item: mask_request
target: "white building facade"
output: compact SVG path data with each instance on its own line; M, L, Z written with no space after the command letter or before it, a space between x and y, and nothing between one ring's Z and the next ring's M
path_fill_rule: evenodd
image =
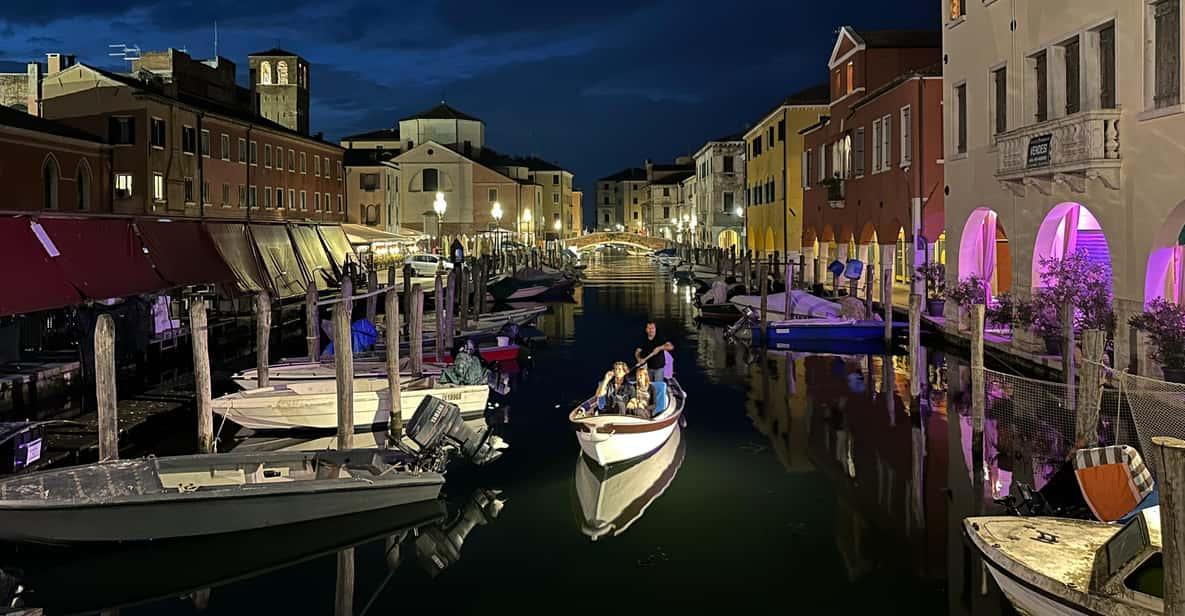
M1185 157L1185 107L1182 103L1181 1L1174 0L943 0L945 65L944 69L945 171L948 284L974 274L990 280L993 294L1007 292L1024 299L1040 284L1040 260L1084 249L1092 260L1110 264L1116 314L1115 367L1124 370L1145 353L1139 336L1134 336L1126 322L1156 296L1180 302L1185 284L1185 190L1178 182ZM1139 372L1154 375L1159 369L1141 360ZM1033 341L1020 334L1012 344L1029 346ZM947 303L948 324L957 315Z
M694 210L697 216L697 247L723 247L739 246L744 232L745 166L746 147L743 138L736 136L708 142L694 155L697 177ZM741 207L741 214L736 213Z

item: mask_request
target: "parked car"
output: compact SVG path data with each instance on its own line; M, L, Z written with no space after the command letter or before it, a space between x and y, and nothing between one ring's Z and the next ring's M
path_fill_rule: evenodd
M416 254L410 256L407 260L412 266L418 276L424 276L433 277L442 263L446 272L453 268L453 263L447 260L444 256L431 254Z

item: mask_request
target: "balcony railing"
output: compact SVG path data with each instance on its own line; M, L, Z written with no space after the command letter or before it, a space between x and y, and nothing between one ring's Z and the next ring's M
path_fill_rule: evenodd
M1101 109L1076 113L1068 116L1019 128L997 136L997 166L996 177L1000 180L1020 185L1028 185L1047 190L1049 181L1065 182L1078 192L1085 190L1085 179L1099 179L1110 188L1118 189L1122 150L1119 130L1120 110Z

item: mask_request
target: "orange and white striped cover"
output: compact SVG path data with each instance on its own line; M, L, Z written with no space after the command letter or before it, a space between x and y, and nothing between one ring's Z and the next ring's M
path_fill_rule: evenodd
M1076 452L1074 460L1075 473L1083 496L1095 517L1101 521L1112 522L1132 511L1153 489L1154 483L1151 475L1140 454L1129 445L1082 449Z

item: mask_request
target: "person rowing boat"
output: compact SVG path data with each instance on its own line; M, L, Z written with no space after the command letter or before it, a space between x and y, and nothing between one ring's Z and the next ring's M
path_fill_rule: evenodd
M654 321L648 321L645 328L645 337L638 345L635 350L635 358L639 368L644 364L648 371L651 382L660 382L664 380L667 361L665 353L674 350L673 344L669 340L661 339L657 336L657 328ZM647 356L642 354L648 350Z

